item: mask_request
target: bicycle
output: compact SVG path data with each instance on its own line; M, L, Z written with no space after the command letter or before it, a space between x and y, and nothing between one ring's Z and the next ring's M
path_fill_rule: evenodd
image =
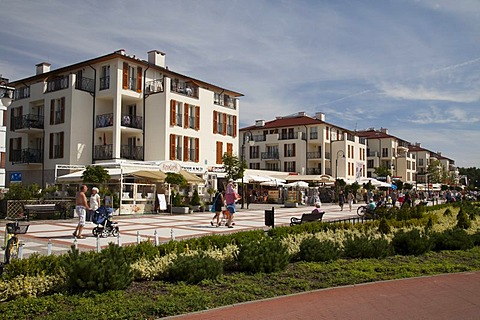
M14 222L10 222L6 224L5 230L4 245L3 249L5 250L4 259L4 265L9 264L12 259L17 259L19 251L20 245L20 241L17 235L22 234L26 234L29 228L29 224L22 224L15 218Z

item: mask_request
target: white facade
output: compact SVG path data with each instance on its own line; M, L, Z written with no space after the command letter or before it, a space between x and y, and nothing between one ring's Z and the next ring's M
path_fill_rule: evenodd
M301 112L295 116L279 117L275 120L267 122L258 120L255 125L241 129L240 146L239 152L240 156L244 148L245 159L249 168L254 169L281 171L309 175L329 174L336 178L343 178L353 182L358 176L365 177L366 161L366 141L348 130L326 123L324 114L318 113L315 118L310 117ZM254 140L253 146L247 141Z
M238 98L242 94L170 71L165 65L165 55L158 51L148 52L148 61L126 55L122 49L114 53L51 71L49 64L37 64L37 75L13 82L12 86L16 87L16 99L9 108L9 123L7 131L7 145L9 152L7 163L7 172L21 172L23 182L44 185L54 183L55 164L86 165L94 163L139 161L154 162L173 160L189 171L205 174L209 167L220 165L218 155L238 148L237 144L239 104Z

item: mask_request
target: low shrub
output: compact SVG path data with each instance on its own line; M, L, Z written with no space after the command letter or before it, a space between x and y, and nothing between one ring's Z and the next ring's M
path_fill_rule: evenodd
M420 255L425 253L431 250L432 246L432 242L429 238L425 233L421 233L418 229L413 229L408 231L401 230L396 233L393 238L391 243L393 247L396 254L405 255Z
M128 263L130 264L142 258L146 258L148 260L152 259L159 254L159 249L155 245L155 244L149 241L143 241L138 244L123 246L123 254Z
M65 279L59 275L56 276L52 275L46 275L28 276L20 275L12 279L3 281L0 281L0 302L6 301L22 297L35 297L57 291L59 287L63 284Z
M446 230L441 233L432 233L431 237L433 244L432 250L436 251L447 250L465 250L470 249L474 247L474 240L465 230L457 228Z
M277 239L265 238L261 240L243 243L239 248L237 259L238 266L240 270L250 273L257 273L259 272L268 273L280 271L285 269L289 262L290 257L284 245Z
M378 228L378 232L385 235L391 233L391 228L387 221L385 217L383 217L380 221L379 227Z
M372 236L362 235L354 235L348 237L344 242L343 256L347 258L383 258L392 254L392 249L387 239L383 237L379 238L373 238Z
M167 271L169 280L174 282L183 281L189 284L196 284L205 279L209 279L213 280L219 277L223 272L223 262L208 255L203 252L199 252L198 254L188 255L178 255L169 266Z
M472 223L471 222L470 218L465 209L462 206L462 209L461 207L457 216L457 228L466 229L470 228Z
M301 260L309 262L320 262L336 260L339 256L341 252L339 245L332 241L331 240L321 241L317 238L313 237L309 237L302 241L300 245L300 251L299 255Z
M25 259L17 260L13 260L6 266L2 275L2 279L8 280L13 279L19 276L27 276L48 275L61 276L65 274L64 265L65 255L56 256L56 255L45 256L38 253L34 253Z

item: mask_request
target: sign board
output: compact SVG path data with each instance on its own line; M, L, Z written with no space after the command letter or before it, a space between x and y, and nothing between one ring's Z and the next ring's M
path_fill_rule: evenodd
M166 173L170 172L175 173L179 173L181 169L181 168L180 164L177 163L172 161L164 161L159 164L159 167L161 171Z
M165 194L157 194L158 199L159 203L159 209L162 210L166 210L167 208L167 204L165 196Z
M11 173L10 174L10 182L16 183L17 182L22 182L22 172L13 172Z

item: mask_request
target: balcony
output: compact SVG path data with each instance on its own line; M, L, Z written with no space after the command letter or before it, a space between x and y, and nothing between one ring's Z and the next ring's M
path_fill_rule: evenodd
M96 128L103 128L113 126L113 113L109 113L109 114L98 115L96 118Z
M307 159L321 159L321 153L317 151L318 152L307 152Z
M25 87L19 88L18 87L15 91L15 100L18 100L28 98L30 97L30 87L28 86Z
M37 149L27 148L25 149L17 150L13 150L11 156L11 160L12 164L25 163L27 164L42 163L43 159L42 149Z
M75 88L78 90L87 91L85 92L93 93L94 91L94 79L92 79L84 77L78 77L76 80L75 84Z
M296 132L294 133L289 133L279 134L278 139L279 140L288 140L297 139L299 138L303 140L304 135L303 132Z
M171 89L170 87L171 92L173 92L188 96L193 98L197 98L198 99L199 95L198 97L199 92L198 87L189 82L185 82L176 80L172 80L171 83Z
M107 144L103 145L96 145L94 148L94 160L108 160L113 158L113 145L111 144Z
M43 129L44 127L44 117L39 115L33 114L26 114L26 115L14 117L13 126L13 130L29 129Z
M261 155L261 160L278 160L279 158L279 153L277 152L262 152Z
M121 126L138 129L142 129L143 127L143 117L130 115L123 115L121 119Z
M60 90L65 89L69 87L69 78L68 76L64 76L62 77L58 77L48 81L47 84L47 88L46 92L51 92Z
M121 152L120 157L126 159L143 161L143 146L122 145L121 148Z
M224 94L222 94L214 93L214 104L227 107L234 109L236 108L236 103L237 99L229 96L230 95Z
M150 81L146 82L145 91L146 94L152 94L157 93L164 92L164 78L160 78L162 79L157 79Z

